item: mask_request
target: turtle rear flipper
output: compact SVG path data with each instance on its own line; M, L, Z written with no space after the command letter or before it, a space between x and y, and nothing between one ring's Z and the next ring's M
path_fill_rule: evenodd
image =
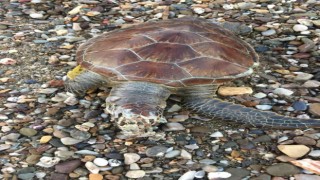
M228 102L221 101L220 99L212 99L205 97L194 97L192 98L186 98L183 106L195 112L205 116L213 119L217 118L219 119L232 121L245 124L249 124L253 126L268 127L285 129L302 128L320 128L320 120L314 119L301 119L283 116L273 112L261 111L257 109L249 108L242 105L235 104Z

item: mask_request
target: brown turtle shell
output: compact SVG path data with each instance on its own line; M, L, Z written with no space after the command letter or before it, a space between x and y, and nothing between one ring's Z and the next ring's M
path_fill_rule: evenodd
M106 33L91 39L79 47L76 56L78 64L87 69L105 76L109 80L114 82L123 81L143 81L162 84L167 86L178 87L212 84L220 82L224 80L236 78L250 74L251 67L258 61L258 57L250 45L237 37L229 31L215 24L202 19L192 18L177 19L155 22L145 23L128 28Z

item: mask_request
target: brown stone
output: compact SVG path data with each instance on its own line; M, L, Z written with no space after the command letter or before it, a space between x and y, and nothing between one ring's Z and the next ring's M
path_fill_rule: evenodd
M290 157L294 158L298 158L303 156L307 154L310 150L310 148L304 145L278 145L277 148L282 152Z
M70 173L75 170L75 169L81 165L81 160L77 159L73 160L72 160L60 163L55 166L55 168L56 172L63 173Z
M313 103L309 105L309 112L314 115L318 117L320 117L320 103Z
M99 174L90 174L89 176L89 180L102 180L103 178L103 176Z
M316 140L313 139L309 137L303 136L297 136L293 139L297 144L310 145L314 145L316 144Z

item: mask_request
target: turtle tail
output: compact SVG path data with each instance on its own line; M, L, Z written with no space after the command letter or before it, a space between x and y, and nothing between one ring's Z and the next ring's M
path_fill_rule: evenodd
M65 87L68 92L71 92L77 94L82 94L86 92L86 91L90 89L94 89L99 87L103 85L106 81L104 77L98 74L91 71L85 70L75 76L76 77L70 78L68 75L67 78L65 81Z
M237 122L238 123L249 124L253 126L264 127L269 127L285 129L300 128L320 128L320 119L302 119L283 116L275 113L274 112L262 111L255 109L246 107L242 105L222 101L219 99L208 98L202 97L186 98L183 106L195 112L210 118L214 119L215 118Z

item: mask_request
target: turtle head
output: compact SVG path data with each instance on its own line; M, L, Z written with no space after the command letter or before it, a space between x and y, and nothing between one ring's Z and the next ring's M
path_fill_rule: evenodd
M166 121L163 115L163 111L166 106L166 101L170 94L170 91L163 86L151 83L143 82L128 82L119 84L112 88L108 98L106 100L106 112L111 114L112 119L121 130L123 132L119 133L125 137L144 137L153 136L156 134L154 131L160 123L165 123Z
M155 130L160 123L167 123L166 119L162 116L163 108L161 107L157 107L153 105L143 104L126 104L119 106L112 103L108 103L108 98L107 101L106 112L111 114L113 120L115 121L117 126L121 129L121 135L125 137L147 137L155 135Z

